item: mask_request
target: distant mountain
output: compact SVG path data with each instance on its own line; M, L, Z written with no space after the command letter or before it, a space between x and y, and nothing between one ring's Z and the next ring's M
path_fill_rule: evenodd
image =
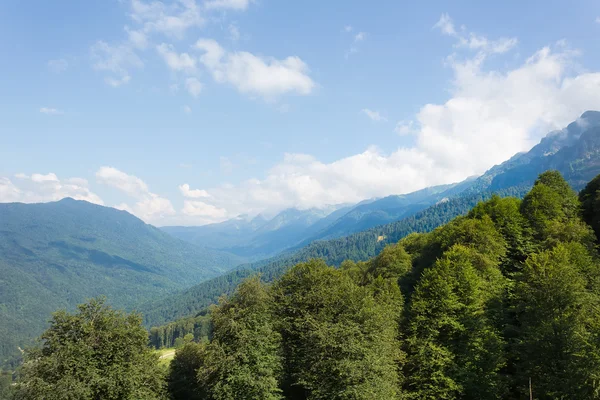
M241 217L226 221L221 223L189 227L169 226L160 228L166 232L178 238L197 245L223 250L244 257L256 260L270 257L299 243L327 226L350 209L346 204L321 208L314 208L303 210L292 208L284 210L271 219L267 219L260 215L252 219Z
M443 199L468 188L472 184L473 178L460 183L436 186L404 195L393 195L378 199L367 200L355 205L342 205L300 210L293 208L284 210L269 220L260 215L252 220L242 217L215 224L193 227L168 226L160 229L176 237L194 244L222 250L257 261L280 253L287 250L302 247L316 240L336 238L402 219L428 207Z
M294 264L313 258L322 258L331 265L338 265L345 259L358 261L372 258L387 244L395 242L412 232L425 232L433 229L468 211L479 201L489 198L492 193L521 197L530 189L537 176L546 170L553 169L559 170L575 190L580 190L587 182L600 173L600 112L587 111L576 121L563 130L551 132L528 152L517 154L507 161L492 168L476 179L471 178L450 187L430 188L404 196L427 201L433 196L443 196L433 205L395 222L378 226L344 237L327 240L318 240L294 251L289 251L274 258L243 266L225 275L205 282L174 295L148 303L142 307L147 325L154 325L193 314L215 301L221 294L230 292L242 279L258 272L267 280L277 277ZM384 208L383 204L398 203L402 208L402 200L389 196L379 206L375 202L368 204L375 209ZM352 215L352 210L347 214Z
M64 199L57 202L38 204L6 203L0 205L0 363L7 355L12 354L30 338L40 333L51 313L60 308L70 308L90 297L106 295L111 303L119 307L130 307L152 297L163 295L219 275L243 261L240 257L218 251L200 248L175 238L123 211L71 199Z

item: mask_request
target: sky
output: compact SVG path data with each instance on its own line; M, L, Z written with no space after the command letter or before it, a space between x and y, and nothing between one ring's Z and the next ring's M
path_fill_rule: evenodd
M411 192L432 185L455 182L480 173L537 143L547 132L564 127L588 109L600 110L600 1L551 1L456 2L223 0L28 0L3 0L0 7L0 202L47 202L69 197L126 210L154 225L197 225L218 222L241 215L272 214L289 207L304 209Z

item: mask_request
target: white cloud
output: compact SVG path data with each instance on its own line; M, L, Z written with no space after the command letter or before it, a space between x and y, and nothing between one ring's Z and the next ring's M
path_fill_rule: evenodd
M247 9L250 3L250 0L212 0L205 2L206 9L226 9L239 10L243 10Z
M39 112L47 115L60 115L64 113L62 111L55 108L47 107L41 107L39 110Z
M186 104L183 108L183 110L186 114L190 114L192 111L191 107L187 105Z
M64 59L60 59L49 60L47 64L51 71L58 73L63 72L68 69L68 61Z
M164 60L170 69L174 71L184 71L190 73L195 72L196 68L196 60L187 53L177 53L172 45L162 43L155 48L159 54Z
M130 77L131 76L127 75L120 78L116 78L108 77L105 78L105 83L113 87L118 87L122 85L126 84L130 81Z
M352 31L353 29L353 27L349 25L345 25L347 26L344 26L343 31L348 33Z
M137 30L131 29L127 26L124 28L128 35L128 40L131 45L136 48L143 50L148 47L149 43L148 35L142 30Z
M411 121L405 121L404 120L397 122L397 123L394 130L398 135L403 136L418 133L418 131L415 126L414 121L410 120Z
M175 211L171 203L168 199L151 192L145 182L136 176L127 174L113 167L103 166L96 173L96 178L98 182L115 188L127 194L137 200L133 206L126 203L121 203L115 207L129 212L148 222L152 222L159 221L175 214Z
M384 117L384 115L383 117L379 111L375 111L366 108L361 110L361 114L362 113L369 117L372 121L379 122L384 122L388 120Z
M528 150L548 132L565 126L588 109L600 109L600 72L586 72L575 63L578 53L562 43L555 47L543 47L519 65L509 70L488 69L485 62L490 54L501 54L496 47L488 44L500 42L485 38L487 48L482 52L482 46L458 46L467 53L466 59L450 58L447 64L454 73L448 99L444 103L423 105L413 119L399 122L396 127L398 134L414 134L415 146L401 147L390 153L385 153L373 147L361 153L326 164L306 154L286 154L283 161L272 167L262 179L249 179L237 185L225 185L205 189L209 196L203 202L227 211L227 216L273 212L289 207L307 208L346 202L357 202L367 198L406 193L433 185L459 181L476 174L481 174L490 167L506 160L518 152ZM447 19L444 30L451 32Z
M19 173L14 176L18 180L15 184L7 177L0 177L0 202L16 202L33 203L53 201L57 201L67 197L73 198L77 200L83 200L102 205L103 201L100 197L89 189L88 181L82 178L75 178L59 179L57 175L53 173L43 174L35 173L30 176L23 173Z
M148 187L144 181L135 176L127 174L115 168L111 167L103 166L96 173L96 177L99 183L109 185L122 191L133 197L142 197L148 193L149 191Z
M97 41L91 48L91 55L93 62L93 68L99 71L103 71L111 73L113 75L105 78L106 83L115 87L128 83L130 80L129 70L132 68L140 68L145 65L135 52L128 46L123 44L114 46L102 41Z
M364 32L359 32L354 36L354 40L355 42L359 42L363 41L366 37L366 33Z
M202 86L201 82L196 78L192 77L186 79L185 83L187 91L194 97L198 97L202 90Z
M186 183L179 186L179 189L181 193L184 197L191 198L201 198L210 197L210 196L206 190L196 189L190 189L190 185Z
M444 34L455 38L458 40L454 47L465 48L479 51L483 54L502 54L512 49L518 42L516 38L502 38L495 40L489 40L484 36L479 35L473 32L467 32L465 27L461 28L460 32L457 31L452 20L448 14L442 14L439 20L434 26L434 28L438 28Z
M303 95L310 94L316 85L308 75L308 67L299 57L291 56L281 60L273 58L262 58L247 52L226 52L216 41L209 39L201 39L196 43L195 48L201 51L200 61L210 72L216 81L222 83L228 83L234 86L242 93L256 94L268 98L272 98L288 93L295 93Z
M194 0L182 0L174 1L168 5L159 1L146 2L141 0L131 0L131 18L136 22L142 25L143 32L147 34L152 33L160 33L178 39L182 38L188 29L195 27L201 27L204 23L204 19L201 14L201 11Z
M7 202L15 202L20 201L22 194L21 190L16 186L12 183L10 179L6 177L0 177L0 202L4 203Z

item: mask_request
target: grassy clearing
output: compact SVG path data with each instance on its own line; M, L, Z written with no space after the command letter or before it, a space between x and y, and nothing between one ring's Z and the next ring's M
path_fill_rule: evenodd
M159 363L160 365L168 367L173 359L175 355L175 348L166 348L155 351L159 354Z

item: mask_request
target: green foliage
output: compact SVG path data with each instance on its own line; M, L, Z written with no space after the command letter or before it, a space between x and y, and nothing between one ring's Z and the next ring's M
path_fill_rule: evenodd
M596 235L597 241L600 241L600 216L600 175L599 175L587 184L585 188L580 192L579 196L580 202L581 200L582 216L583 220L592 227Z
M38 204L9 203L0 205L0 315L0 364L8 364L8 357L19 353L18 346L25 347L47 327L47 320L54 310L62 308L73 311L77 304L88 298L105 295L115 307L130 308L145 300L168 294L202 280L221 274L241 261L236 257L216 251L199 248L174 238L126 212L70 199L65 199L58 202Z
M49 327L41 337L43 342L40 348L36 348L28 351L15 389L15 399L132 399L163 399L163 375L157 363L157 357L152 350L147 347L147 334L141 325L141 316L113 310L100 299L80 305L76 314L60 311L54 314Z
M199 368L205 368L206 348L205 344L200 344L193 342L188 342L181 348L177 350L175 356L170 365L169 373L167 378L168 392L173 400L201 400L206 399L208 395L198 383L197 377Z
M258 277L242 282L231 299L223 298L218 306L213 309L212 314L214 328L213 339L206 349L206 357L204 365L198 372L199 386L208 393L211 399L220 400L251 399L275 400L282 398L279 383L282 375L281 336L275 329L272 314L272 298Z
M513 303L519 334L515 346L517 357L516 391L524 396L527 391L527 378L531 377L535 388L536 398L598 398L600 394L598 384L600 377L600 321L598 293L596 284L589 281L589 277L597 281L600 270L597 263L592 263L589 257L585 257L585 248L578 244L559 244L555 248L531 255L525 263L522 273L518 277Z
M477 399L501 398L506 387L498 371L504 366L503 341L495 322L497 299L502 295L504 280L499 270L491 264L482 269L478 261L482 256L474 249L456 245L444 253L444 258L437 261L434 266L425 270L412 297L409 312L407 347L408 351L407 380L405 387L409 398L422 399L451 399L463 397Z
M285 372L284 393L288 399L392 399L398 397L399 364L402 356L397 342L398 332L397 319L393 317L401 312L401 301L398 290L393 290L394 282L376 296L371 288L358 286L353 279L343 271L336 270L319 261L296 265L277 282L274 290L277 307L276 316L281 325L285 362ZM380 293L396 294L393 296L385 296Z

